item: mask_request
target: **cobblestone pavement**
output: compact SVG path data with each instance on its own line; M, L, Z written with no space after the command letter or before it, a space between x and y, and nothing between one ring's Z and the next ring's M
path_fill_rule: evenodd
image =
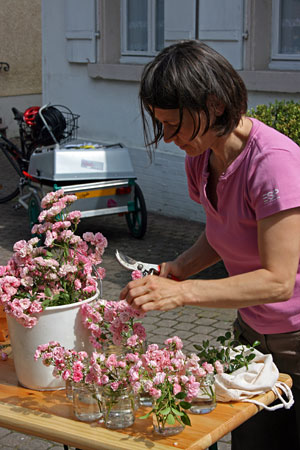
M103 297L111 300L118 299L120 290L130 279L130 274L117 263L114 256L115 249L119 249L130 256L140 260L156 263L172 259L192 244L203 230L204 224L183 219L171 218L156 214L148 213L148 230L144 238L139 240L130 236L124 217L112 216L84 219L80 225L79 232L88 231L101 231L108 240L108 247L104 255L104 261L103 265L108 272L103 284ZM147 331L147 342L161 344L168 336L177 335L183 339L184 349L189 351L193 350L193 344L208 339L215 341L216 337L230 329L236 312L235 310L202 309L194 307L186 307L167 312L150 312L143 321ZM27 214L23 208L18 210L13 209L13 202L0 206L1 213L0 232L0 264L5 264L12 253L12 246L17 240L29 238L29 228ZM63 449L63 445L0 428L0 450L20 449L53 450ZM222 263L218 263L213 267L202 272L197 278L218 278L226 276L226 272ZM230 450L230 435L226 435L218 444L219 450Z

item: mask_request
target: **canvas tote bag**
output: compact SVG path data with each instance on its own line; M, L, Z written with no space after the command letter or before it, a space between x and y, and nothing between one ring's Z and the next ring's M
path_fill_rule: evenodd
M215 384L217 401L224 402L237 401L250 402L269 410L275 410L283 407L289 409L294 403L293 395L290 388L284 383L278 381L279 373L278 369L274 363L271 354L264 354L254 349L248 349L244 346L239 346L235 349L240 351L243 347L246 353L255 353L255 358L249 363L248 368L243 367L229 374L224 373L216 375ZM278 405L268 406L251 398L257 395L262 394L271 390L273 391L280 401ZM287 397L286 401L277 389L280 388L282 392ZM231 350L231 355L234 357L235 351Z

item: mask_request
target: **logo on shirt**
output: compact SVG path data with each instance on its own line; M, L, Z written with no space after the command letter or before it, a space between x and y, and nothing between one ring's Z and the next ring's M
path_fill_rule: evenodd
M279 189L275 188L274 189L264 194L263 193L263 198L264 204L267 204L272 202L280 198L279 193Z

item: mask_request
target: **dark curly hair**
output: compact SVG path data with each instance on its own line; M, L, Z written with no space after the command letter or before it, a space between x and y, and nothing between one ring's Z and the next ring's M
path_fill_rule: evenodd
M205 129L203 134L205 134L210 126L221 136L228 134L237 126L242 116L247 110L247 92L244 82L232 66L224 57L201 41L193 40L180 42L165 48L150 62L144 68L141 81L139 95L143 124L145 143L146 147L156 146L163 137L164 133L163 126L155 117L155 108L166 109L179 109L179 124L173 135L178 133L182 124L183 109L189 110L194 121L194 130L191 140L196 136L200 128L200 111L204 112L207 120ZM222 114L216 116L212 124L208 106L209 99L216 105L222 105ZM152 139L145 111L149 114L152 120L154 139Z

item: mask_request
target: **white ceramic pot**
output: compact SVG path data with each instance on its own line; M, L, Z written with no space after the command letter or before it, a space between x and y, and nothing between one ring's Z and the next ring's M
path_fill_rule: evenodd
M80 309L81 305L85 303L91 303L97 300L98 294L82 302L78 302L72 304L46 308L39 316L37 324L32 329L26 328L20 324L12 317L7 314L7 319L10 339L16 373L19 383L23 386L35 390L53 390L65 388L65 382L60 378L56 378L52 375L53 367L47 367L43 365L41 360L34 361L34 355L38 345L45 344L51 341L57 341L67 349L84 350L91 354L93 348L89 341L89 331L83 327Z

